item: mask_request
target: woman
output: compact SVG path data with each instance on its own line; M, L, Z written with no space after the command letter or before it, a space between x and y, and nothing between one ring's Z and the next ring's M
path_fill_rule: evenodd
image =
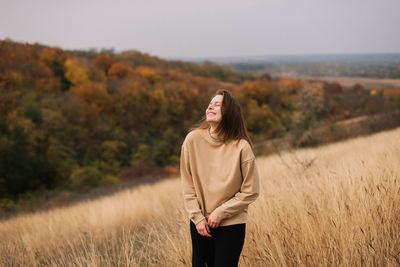
M188 133L181 147L181 159L180 168L185 209L189 213L190 223L190 230L192 242L192 266L199 266L237 266L244 242L245 234L245 227L247 220L247 207L259 196L259 175L252 149L252 145L246 129L244 117L240 105L228 90L219 89L209 104L201 125Z

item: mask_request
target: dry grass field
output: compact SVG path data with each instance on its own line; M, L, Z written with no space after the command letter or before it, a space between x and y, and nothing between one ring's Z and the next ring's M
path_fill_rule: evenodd
M245 242L239 266L400 266L400 128L394 130L320 147L257 158L262 184L260 197L250 207ZM0 266L152 266L191 266L191 247L189 231L189 222L183 207L179 176L151 185L142 185L134 189L126 190L100 199L83 202L67 207L39 213L22 215L0 223Z

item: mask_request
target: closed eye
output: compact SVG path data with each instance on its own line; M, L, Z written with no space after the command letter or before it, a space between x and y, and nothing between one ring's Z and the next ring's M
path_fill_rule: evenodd
M220 102L214 102L216 103L213 105L218 106L220 105ZM212 104L210 101L209 106L213 104L213 102Z

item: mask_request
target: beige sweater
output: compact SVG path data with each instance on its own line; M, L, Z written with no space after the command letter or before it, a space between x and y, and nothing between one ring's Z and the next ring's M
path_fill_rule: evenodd
M258 197L260 188L259 181L259 174L254 155L249 143L242 138L239 143L233 140L225 142L219 141L211 137L208 130L203 130L197 129L188 133L181 147L181 156L180 169L184 202L185 208L189 215L189 218L196 224L208 216L215 210L221 219L220 226L230 225L247 222L247 211L248 205L254 201Z

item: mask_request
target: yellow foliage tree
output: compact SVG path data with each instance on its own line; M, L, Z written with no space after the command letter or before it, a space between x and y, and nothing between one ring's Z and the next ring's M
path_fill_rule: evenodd
M80 61L77 59L67 59L64 64L65 71L65 75L66 79L70 81L73 85L79 85L85 83L89 80L88 77L88 70L84 61Z
M154 84L159 78L156 72L153 68L146 66L139 66L135 68L135 72L137 73L144 78L151 84Z
M248 115L247 118L247 122L248 126L251 131L259 132L271 136L277 134L279 124L279 120L274 113L267 104L258 105L257 101L253 99L250 99L247 106L247 111Z

